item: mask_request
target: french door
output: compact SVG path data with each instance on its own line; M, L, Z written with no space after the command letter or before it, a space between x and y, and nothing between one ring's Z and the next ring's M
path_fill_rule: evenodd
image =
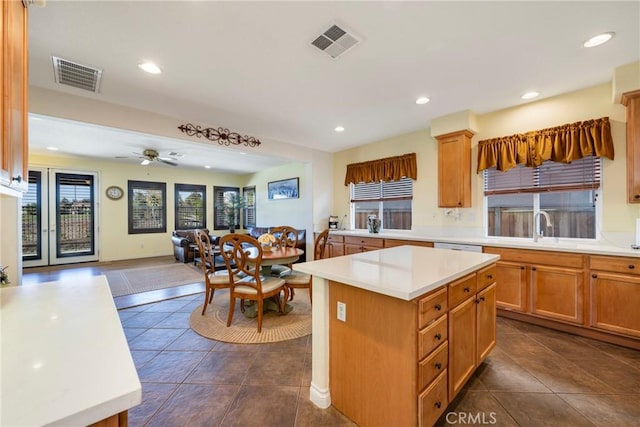
M35 168L29 170L28 189L22 200L22 245L23 263L25 267L93 261L98 260L97 245L97 201L96 190L97 173Z

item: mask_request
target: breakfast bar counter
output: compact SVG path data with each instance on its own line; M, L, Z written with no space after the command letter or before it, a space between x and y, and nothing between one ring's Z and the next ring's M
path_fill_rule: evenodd
M310 398L319 407L334 406L359 425L432 425L495 344L495 264L499 256L490 254L454 251L414 246L401 246L391 248L320 260L294 265L294 269L313 275L313 331L312 378Z
M96 276L80 280L7 287L0 289L0 358L1 403L0 410L0 426L87 425L109 419L108 425L116 426L126 421L127 410L141 402L141 386L108 284L104 276Z

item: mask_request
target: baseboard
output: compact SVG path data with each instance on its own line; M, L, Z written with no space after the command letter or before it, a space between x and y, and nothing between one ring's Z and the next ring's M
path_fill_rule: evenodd
M314 404L320 408L325 409L331 407L331 402L330 393L328 388L319 388L312 382L310 386L310 399Z

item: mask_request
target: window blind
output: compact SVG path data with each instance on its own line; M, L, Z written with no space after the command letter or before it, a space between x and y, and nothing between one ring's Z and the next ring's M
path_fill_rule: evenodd
M375 201L394 200L401 200L412 199L412 193L413 181L409 178L401 178L400 180L394 181L388 181L369 183L362 183L352 184L351 197L351 202Z
M484 170L484 191L485 195L517 193L533 193L559 191L587 189L596 189L600 187L601 173L601 157L591 156L568 163L562 163L550 161L546 161L540 166L533 168L519 165L505 172L498 171L495 167Z

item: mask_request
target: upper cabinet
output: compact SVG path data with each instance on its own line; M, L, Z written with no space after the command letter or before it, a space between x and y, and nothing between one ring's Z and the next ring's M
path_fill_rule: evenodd
M640 90L629 92L622 94L622 104L626 106L627 128L627 142L626 146L627 154L627 191L629 203L640 203Z
M445 208L463 208L471 207L471 139L473 135L470 131L465 130L435 137L438 141L438 206Z
M0 60L0 72L3 78L0 87L2 131L2 139L0 155L0 185L8 186L17 190L26 191L28 186L27 180L28 146L27 131L28 125L27 112L28 61L27 46L27 9L21 0L9 0L0 2L2 20L0 30L2 53Z

